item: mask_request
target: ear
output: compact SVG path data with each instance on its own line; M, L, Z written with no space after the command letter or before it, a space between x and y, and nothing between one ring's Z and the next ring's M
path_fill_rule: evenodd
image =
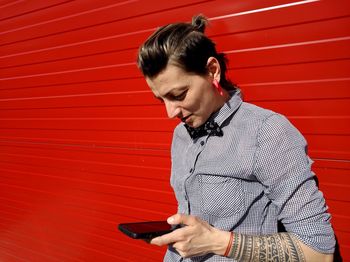
M212 79L210 80L218 80L216 81L220 82L221 69L219 61L214 57L209 57L207 61L207 65L209 77Z

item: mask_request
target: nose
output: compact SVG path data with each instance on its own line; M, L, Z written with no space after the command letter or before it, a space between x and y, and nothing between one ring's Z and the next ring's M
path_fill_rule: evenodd
M168 117L170 118L174 118L178 116L179 115L181 111L180 108L177 103L173 101L169 101L165 100L165 105Z

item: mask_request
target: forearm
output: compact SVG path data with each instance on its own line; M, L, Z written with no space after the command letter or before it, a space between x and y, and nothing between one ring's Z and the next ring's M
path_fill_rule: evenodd
M302 250L297 240L291 235L287 233L280 233L271 235L255 236L240 234L235 234L235 241L234 241L230 252L229 257L233 258L238 261L302 261L300 262L306 261Z
M332 255L322 254L315 251L303 244L294 237L293 234L285 233L281 233L269 235L255 236L234 233L235 240L233 242L230 252L228 256L238 261L302 261L300 262L309 261L332 261Z
M195 216L179 214L176 214L168 218L168 224L177 225L181 224L186 226L177 229L170 233L152 239L149 243L160 246L170 245L183 257L188 257L201 256L210 253L235 259L235 261L242 261L246 262L255 261L287 261L291 262L295 261L302 262L329 262L333 261L333 255L320 253L309 247L300 241L291 233L279 233L268 235L246 235L219 229L212 226Z

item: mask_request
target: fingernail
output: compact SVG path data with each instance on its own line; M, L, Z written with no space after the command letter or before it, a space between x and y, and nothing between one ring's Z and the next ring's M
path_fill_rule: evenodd
M157 238L157 240L156 238L152 244L154 245L161 246L163 245L163 244L162 240L160 239L162 238Z
M168 223L173 223L174 221L174 217L169 217L167 220Z
M157 244L157 242L158 238L154 238L150 240L150 244Z

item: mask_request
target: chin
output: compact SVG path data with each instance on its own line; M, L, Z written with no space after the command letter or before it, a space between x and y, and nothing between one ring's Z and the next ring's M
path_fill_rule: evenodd
M207 121L203 121L203 119L201 118L194 118L196 119L191 118L191 119L192 120L187 123L186 124L191 127L193 128L197 128L204 124Z
M195 128L199 127L197 126L192 123L185 123L190 127Z
M195 122L197 123L193 123L187 124L190 126L194 128L197 128L204 124L205 123L199 122Z

